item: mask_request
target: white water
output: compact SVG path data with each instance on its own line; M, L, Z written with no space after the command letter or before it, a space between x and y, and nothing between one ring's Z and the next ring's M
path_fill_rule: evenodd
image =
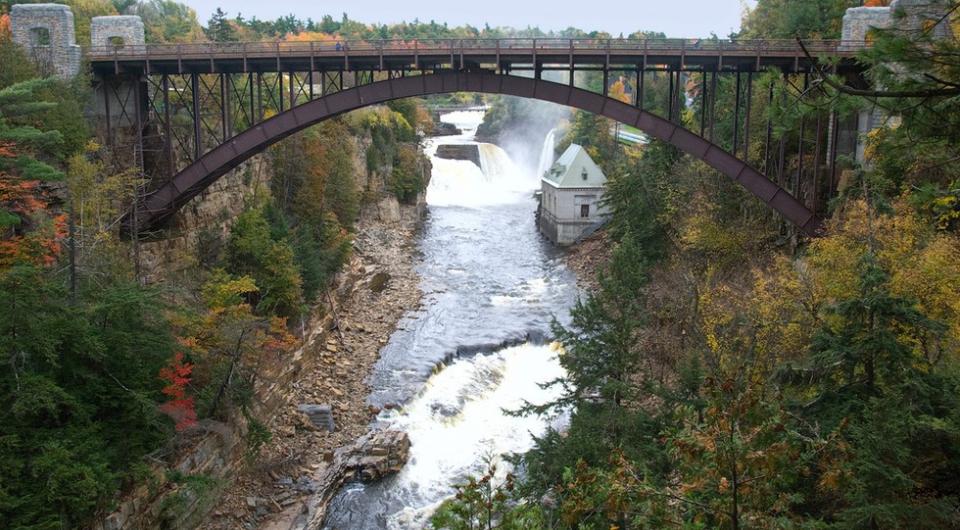
M493 144L476 142L472 139L481 122L485 111L460 111L441 116L441 121L452 123L461 130L464 134L428 140L425 150L433 165L432 177L426 196L428 205L439 207L456 206L474 208L509 203L530 195L539 185L539 177L528 174L516 165L502 148ZM443 144L477 145L479 151L481 167L470 161L439 158L435 156L437 146Z
M454 485L467 477L484 473L487 457L497 461L501 476L510 467L499 456L531 449L534 435L542 435L551 424L560 425L566 418L510 417L502 411L520 407L524 401L543 403L555 398L557 390L538 386L564 374L556 352L548 345L522 341L525 335L542 336L548 333L551 315L564 320L576 297L575 282L557 254L538 236L533 221L534 202L531 192L539 187L539 177L517 167L506 153L496 145L473 142L473 135L484 114L467 110L442 117L464 131L462 135L430 139L426 147L433 164L432 179L426 194L430 214L420 244L424 262L420 270L425 294L423 308L408 315L383 351L370 379L372 404L404 402L403 409L383 412L377 420L385 427L406 430L412 442L409 462L399 474L374 485L350 484L331 502L326 523L327 529L424 529L437 506L455 493ZM433 157L440 143L478 144L482 168L471 162ZM465 353L444 364L441 359L457 351L479 351L474 354ZM509 347L496 347L503 342L520 343ZM552 158L553 137L547 140Z
M502 477L509 466L498 457L507 453L522 453L533 447L533 436L543 435L549 423L537 418L506 416L502 411L519 408L524 402L543 403L558 397L558 388L544 390L538 385L564 375L555 352L548 345L533 345L529 343L455 361L428 380L422 393L407 406L394 424L409 433L411 441L411 460L394 480L393 489L409 492L407 505L388 519L388 529L423 528L438 505L451 495L451 480L468 475L478 475L484 472L485 458L492 455L498 463L498 475Z
M539 179L552 167L554 162L555 138L556 128L550 130L546 137L542 147L536 174Z

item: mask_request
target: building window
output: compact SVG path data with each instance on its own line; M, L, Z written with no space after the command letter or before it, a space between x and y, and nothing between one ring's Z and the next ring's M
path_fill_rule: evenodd
M583 218L588 218L590 215L590 205L588 204L582 204L580 208L580 217Z
M582 180L586 181L588 178L588 173L586 169L585 168L582 170L581 177L582 175Z
M117 36L109 37L108 42L111 47L117 48L121 48L125 45L123 37Z
M51 42L50 32L48 28L42 27L35 27L30 30L30 41L32 46L49 46Z

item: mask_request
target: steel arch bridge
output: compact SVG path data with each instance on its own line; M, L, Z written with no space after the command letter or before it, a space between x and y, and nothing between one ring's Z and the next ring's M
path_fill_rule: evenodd
M781 41L663 40L481 39L448 41L386 41L370 43L239 43L137 46L87 49L94 75L102 133L110 143L121 129L134 131L138 163L161 184L143 196L124 222L132 234L158 229L184 205L233 168L282 139L319 122L356 109L406 97L461 92L511 95L548 101L595 113L634 127L701 160L733 180L808 235L815 235L820 227L819 196L833 191L836 171L838 116L817 117L815 131L800 123L796 176L785 175L783 141L771 141L772 125L767 117L766 140L756 168L751 165L749 139L754 73L773 69L806 85L820 59L803 54L796 43ZM831 70L856 81L863 70L854 58L856 48L836 40L807 43L812 53L836 57ZM733 138L715 139L719 75L736 78L732 108L720 110L733 115ZM680 125L682 101L690 96L684 85L692 73L700 73L696 94L701 109L698 133ZM644 107L644 90L651 77L669 80L667 102L661 116ZM608 96L611 76L628 77L633 89L630 104ZM602 79L598 92L575 86L576 72L597 72ZM813 174L806 201L799 199L804 160L812 156L806 171ZM543 72L564 71L567 83L546 81ZM775 104L770 89L768 104Z

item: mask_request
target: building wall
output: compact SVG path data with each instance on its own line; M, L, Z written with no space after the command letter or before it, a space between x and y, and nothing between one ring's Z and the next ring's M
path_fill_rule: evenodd
M542 184L541 207L539 221L540 231L556 244L561 245L569 245L575 243L585 231L606 220L609 216L609 209L602 204L604 189L600 188L558 188L543 180ZM590 213L588 217L581 217L581 205L589 205Z

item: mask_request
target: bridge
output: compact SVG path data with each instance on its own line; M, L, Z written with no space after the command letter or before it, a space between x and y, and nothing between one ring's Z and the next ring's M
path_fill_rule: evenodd
M635 127L698 158L742 186L809 236L818 232L823 201L835 188L837 155L844 136L843 124L835 113L800 125L797 169L784 167L785 140L774 140L769 115L756 116L754 97L764 97L768 106L787 103L773 100L773 84L762 94L754 94L754 75L772 70L800 91L809 85L811 74L823 67L855 84L862 84L863 67L855 58L866 42L865 29L848 40L805 42L808 54L795 41L698 39L487 39L145 44L138 17L95 17L92 26L93 45L82 50L93 72L100 132L107 142L132 141L137 163L155 183L125 222L132 233L159 229L176 211L223 175L276 142L318 122L363 107L399 98L465 91L535 98L589 111ZM750 147L751 121L765 120L766 140L760 150ZM654 83L666 94L662 106L648 107L645 92ZM732 117L732 132L723 137L716 126L718 113ZM615 99L609 93L614 80L622 81L630 92ZM696 123L684 122L682 110L687 104L697 109ZM51 50L33 44L34 55ZM13 25L18 25L17 5L12 13Z

